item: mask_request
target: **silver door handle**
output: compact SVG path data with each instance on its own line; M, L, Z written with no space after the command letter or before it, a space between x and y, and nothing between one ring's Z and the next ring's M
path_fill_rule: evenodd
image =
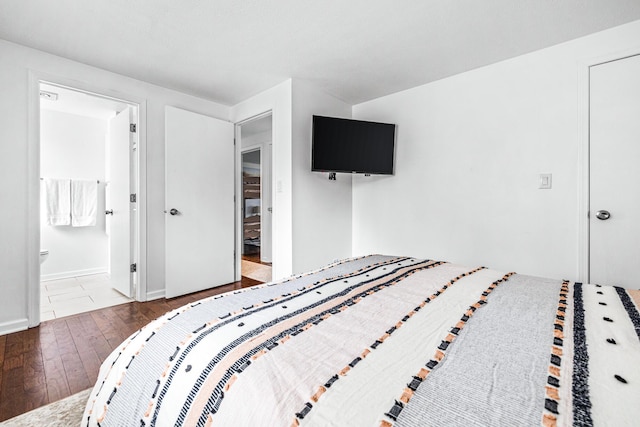
M600 220L606 220L610 218L611 216L610 212L609 212L605 210L599 210L598 212L597 210L596 217Z

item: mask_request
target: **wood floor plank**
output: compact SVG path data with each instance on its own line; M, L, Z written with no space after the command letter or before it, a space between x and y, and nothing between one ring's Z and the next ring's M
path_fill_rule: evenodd
M24 333L19 336L12 334L7 335L7 339L5 347L4 358L4 364L9 363L10 359L14 359L24 354L25 342L28 337L25 330Z
M77 353L65 353L61 355L61 358L67 380L71 394L74 394L90 387L93 385L86 373L85 369L79 354Z
M32 410L50 403L48 399L48 394L46 389L32 389L30 390L26 390L23 395L24 405L23 411L26 412Z
M54 332L57 344L58 351L60 354L73 353L77 352L74 342L68 327L66 319L63 321L54 323Z
M26 353L38 351L41 344L40 334L38 330L34 328L25 331L23 343L23 352Z
M71 395L69 386L61 357L58 355L56 356L44 361L45 375L46 386L49 402L55 401Z
M46 390L45 370L41 352L32 352L25 355L23 370L24 380L24 391Z
M79 353L79 356L84 369L86 375L92 385L94 384L98 376L100 366L104 359L99 357L95 351L90 350L86 350Z
M7 336L5 335L1 336L0 337L0 362L1 364L4 360L4 356L6 345Z
M142 303L134 302L43 322L40 326L28 330L0 336L0 422L28 411L66 397L90 387L95 383L101 363L129 336L151 321L171 310L193 301L225 292L255 285L262 282L242 277L242 281L192 294L171 299L160 299Z
M19 367L8 370L3 370L3 387L0 393L0 411L4 414L6 413L9 418L17 415L26 411L26 403L23 397L24 392L23 383L23 367Z

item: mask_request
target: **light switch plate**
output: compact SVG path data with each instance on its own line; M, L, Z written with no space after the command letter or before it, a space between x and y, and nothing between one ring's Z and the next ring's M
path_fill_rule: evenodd
M551 189L552 187L552 174L548 173L550 174L540 174L539 177L539 189Z

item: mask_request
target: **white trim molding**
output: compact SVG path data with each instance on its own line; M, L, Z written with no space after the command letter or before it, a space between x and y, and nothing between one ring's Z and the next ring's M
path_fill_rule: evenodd
M39 77L34 71L28 70L28 136L27 157L28 177L27 190L28 212L27 251L27 321L24 329L37 326L40 322L40 202L40 100Z
M62 272L49 274L44 274L40 276L40 282L55 280L77 277L91 275L99 274L108 273L108 269L105 267L100 268L86 269L81 270L69 271Z
M146 299L143 301L149 301L164 298L165 296L165 290L163 289L161 290L153 291L146 294Z
M28 319L24 318L25 319L21 319L8 322L0 323L0 335L4 335L25 330L30 327Z

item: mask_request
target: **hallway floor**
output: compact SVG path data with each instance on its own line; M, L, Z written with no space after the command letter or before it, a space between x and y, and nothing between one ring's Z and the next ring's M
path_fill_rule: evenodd
M133 299L126 297L115 290L111 286L108 274L104 273L41 282L41 321L44 321L76 314L133 301Z

